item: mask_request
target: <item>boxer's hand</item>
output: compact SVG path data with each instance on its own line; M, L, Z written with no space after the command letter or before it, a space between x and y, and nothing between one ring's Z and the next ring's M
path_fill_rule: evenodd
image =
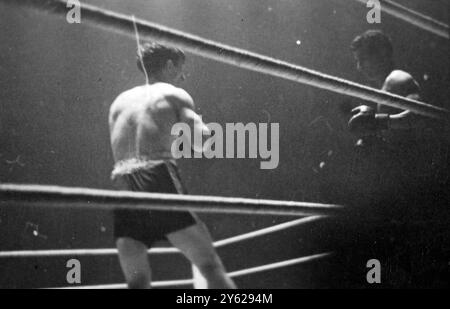
M354 116L350 119L349 124L349 129L352 133L364 135L370 135L375 133L378 128L376 116L376 113L374 109L368 106L363 105L356 108L351 111Z
M363 105L356 108L351 111L354 116L350 119L348 126L351 132L359 135L371 135L375 134L378 130L385 130L389 128L389 115L383 114L376 114L375 110L368 106Z

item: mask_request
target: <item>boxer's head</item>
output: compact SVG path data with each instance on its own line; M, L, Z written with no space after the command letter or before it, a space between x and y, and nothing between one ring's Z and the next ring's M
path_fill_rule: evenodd
M149 77L164 82L174 84L178 84L185 80L185 76L183 70L186 57L183 51L174 47L170 47L156 43L147 43L139 47L141 48L138 52L137 63L138 67L143 73L147 73Z
M369 30L355 38L352 43L351 48L354 54L358 69L360 71L364 74L371 80L383 79L393 70L393 47L390 38L382 32L378 30Z

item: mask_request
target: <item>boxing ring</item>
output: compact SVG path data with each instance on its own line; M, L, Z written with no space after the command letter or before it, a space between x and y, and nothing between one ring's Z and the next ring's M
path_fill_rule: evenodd
M184 196L169 194L122 192L81 188L70 188L28 185L7 185L0 185L1 208L11 207L15 204L30 204L47 208L67 206L77 209L102 209L106 210L121 209L136 209L203 212L208 213L247 214L297 216L306 216L306 217L216 242L213 245L218 248L259 237L305 224L314 222L328 216L343 214L345 209L340 206L309 203L277 201L199 196ZM87 250L57 250L0 252L0 258L34 258L104 256L117 255L117 249L99 249ZM331 252L317 254L231 272L230 277L238 277L313 261L330 256ZM194 283L193 279L159 282L153 282L152 286L156 288L190 285ZM181 252L174 248L156 248L149 250L148 254L176 254ZM117 288L125 287L125 285L102 285L98 286L77 287L82 289Z
M306 224L311 224L329 216L345 216L349 214L345 206L314 203L200 196L185 196L166 194L143 193L48 186L12 184L0 184L0 208L5 209L18 204L50 208L70 207L74 209L95 209L99 210L132 209L178 211L191 211L199 213L234 214L255 214L267 216L282 216L303 217L289 222L215 242L214 247L218 248ZM219 43L153 23L86 4L81 4L82 20L93 26L125 35L134 38L136 25L142 38L156 41L181 48L193 54L248 70L372 102L411 111L417 114L438 119L448 125L449 115L448 110L371 88L349 81L276 59ZM0 259L11 258L23 259L28 258L110 256L118 254L116 249L79 249L73 250L13 251L0 252ZM390 5L387 10L393 15L424 30L448 39L448 26L431 21L426 17L400 6ZM231 272L228 274L234 278L322 259L330 256L333 252L322 252L317 254ZM0 0L12 6L22 6L64 16L67 12L67 2L63 0ZM153 282L152 287L169 287L190 285L194 283L193 279ZM175 248L155 248L148 251L149 255L180 254ZM114 288L125 288L123 284L74 287L79 289Z

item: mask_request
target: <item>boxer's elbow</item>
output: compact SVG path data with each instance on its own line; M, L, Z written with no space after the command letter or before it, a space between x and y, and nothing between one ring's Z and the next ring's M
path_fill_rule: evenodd
M420 128L425 126L425 119L423 116L414 114L410 111L406 111L399 114L393 115L390 116L390 128L396 130L408 130L413 129Z

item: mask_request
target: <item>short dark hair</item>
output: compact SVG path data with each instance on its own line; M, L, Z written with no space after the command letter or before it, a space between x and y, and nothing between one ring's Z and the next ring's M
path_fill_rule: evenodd
M390 38L380 30L369 30L360 35L355 38L351 44L351 50L354 52L359 52L371 56L378 56L392 58L394 53L392 42Z
M184 52L178 48L166 46L155 42L149 42L151 43L146 43L140 46L140 51L138 51L137 62L138 68L142 71L146 70L147 74L152 75L160 73L164 68L167 63L167 61L172 60L176 66L177 65L184 63L186 59ZM142 56L142 59L139 57Z

